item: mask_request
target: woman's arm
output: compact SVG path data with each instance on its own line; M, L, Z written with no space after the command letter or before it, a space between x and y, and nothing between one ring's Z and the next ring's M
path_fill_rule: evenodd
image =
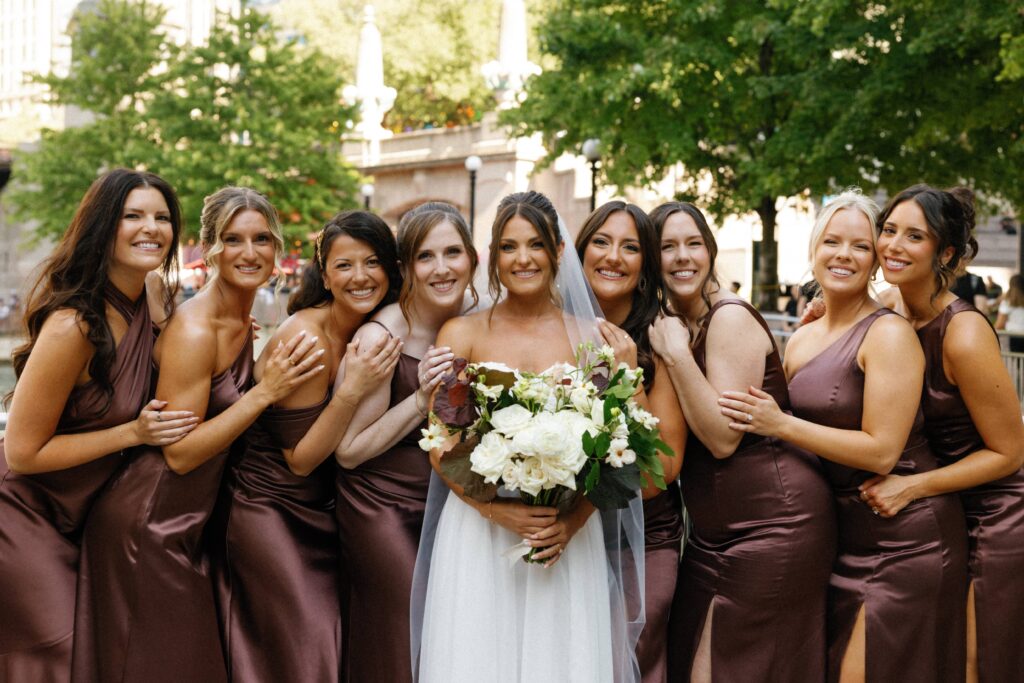
M676 317L662 317L652 326L651 335L652 346L665 363L688 427L716 458L730 457L739 444L743 434L729 428L730 420L721 414L718 400L721 392L762 385L766 358L770 341L758 321L741 305L725 305L714 315L707 333L706 352L707 377L701 372L689 347L690 336L686 326Z
M659 428L662 441L666 443L674 452L673 457L660 452L658 455L664 471L664 481L671 484L679 475L682 464L687 436L687 426L673 385L666 366L660 359L655 358L655 381L647 398L649 411L659 419ZM662 490L649 483L641 492L644 499L648 499L660 494Z
M987 323L979 314L967 313L954 316L948 326L943 345L943 361L947 376L958 386L972 420L986 446L947 466L935 470L902 477L892 476L865 482L862 497L885 516L891 516L917 498L943 494L972 488L1014 474L1024 463L1024 424L1021 419L1019 403L1011 380L1001 358L998 343Z
M918 409L920 394L912 388L921 387L924 370L924 357L912 327L899 316L891 315L875 320L866 335L859 354L865 376L861 430L847 430L820 425L782 412L769 394L752 388L750 392L723 392L721 413L731 419L730 427L740 432L748 432L777 437L839 464L881 474L891 472L904 449Z
M53 313L46 320L17 383L4 442L5 456L11 470L25 475L62 470L89 462L112 453L143 444L164 445L176 441L193 429L196 419L189 411L162 411L163 402L155 400L146 405L136 419L110 428L73 434L55 435L58 423L77 380L83 376L94 352L75 311L64 309Z
M295 388L323 371L322 349L313 352L317 339L300 332L286 342L274 342L260 381L236 402L212 419L201 422L186 438L163 448L163 455L169 467L178 474L188 473L228 448L259 416L266 408L291 393ZM212 379L217 371L217 336L206 319L188 319L185 314L176 316L163 333L160 373L157 388L157 397L176 409L187 410L205 419Z

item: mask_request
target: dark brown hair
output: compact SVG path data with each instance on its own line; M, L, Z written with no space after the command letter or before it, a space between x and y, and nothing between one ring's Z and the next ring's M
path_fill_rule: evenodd
M717 278L715 267L718 251L717 242L702 212L694 205L688 202L678 202L674 201L664 203L651 211L650 217L655 229L660 247L664 231L665 223L671 215L681 212L690 216L696 225L703 239L709 255L709 271L700 285L701 296L709 312L711 307L710 295L720 290L721 286Z
M973 234L975 223L974 194L968 187L955 187L947 191L934 188L925 184L917 184L902 191L890 200L877 219L876 230L880 232L896 206L908 200L914 201L921 209L928 229L938 241L932 265L935 281L933 299L952 284L978 252L978 244ZM948 261L943 261L943 255L951 246L954 252Z
M495 304L499 301L501 289L497 266L500 243L505 226L512 218L518 216L526 220L536 229L552 267L551 291L553 300L558 299L554 278L558 269L558 246L561 242L557 212L548 198L535 190L509 194L500 201L492 228L491 242L489 247L488 278L489 292Z
M317 235L313 257L304 269L299 287L289 300L287 310L289 315L303 309L318 306L333 301L333 294L324 284L325 262L333 241L340 235L347 235L368 245L379 258L388 279L388 290L381 302L374 309L370 315L384 306L396 301L403 281L398 266L397 248L394 236L382 219L369 211L343 211L329 220Z
M463 217L453 205L437 201L421 204L403 215L397 230L397 243L399 263L403 279L398 301L405 321L411 328L411 302L414 284L413 270L416 253L431 230L444 221L451 223L456 229L469 258L471 264L469 288L475 307L479 299L473 283L479 260L468 225Z
M44 261L39 275L28 295L24 320L28 341L13 352L12 359L16 376L20 377L43 325L51 313L59 309L73 309L86 331L86 337L95 350L88 366L89 377L105 393L107 406L114 395L110 372L116 357L115 343L106 315L105 289L109 286L108 273L119 226L128 194L136 188L153 188L160 192L168 207L173 236L167 254L160 269L166 281L164 308L168 315L173 311L173 299L177 292L177 251L182 224L179 204L173 188L156 174L120 168L108 172L94 181L79 204L67 229L51 255Z
M624 212L630 216L637 232L642 265L638 285L633 293L631 308L621 328L636 342L639 366L644 370L645 384L649 386L654 377L653 353L649 340L648 329L663 309L666 298L660 264L660 247L658 235L648 215L637 206L616 200L604 204L589 215L576 237L575 246L582 263L587 247L595 234L613 214Z

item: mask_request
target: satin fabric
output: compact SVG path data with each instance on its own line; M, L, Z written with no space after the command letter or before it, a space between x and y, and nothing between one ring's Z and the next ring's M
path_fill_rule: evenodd
M968 578L973 583L978 650L978 670L981 683L1024 681L1024 649L1020 645L1020 632L1024 624L1024 468L1004 478L959 493L966 515L969 549ZM919 329L918 333L926 358L925 388L922 400L926 431L930 445L942 465L951 464L986 446L974 423L959 391L946 377L942 357L943 340L948 326L954 316L964 313L981 315L972 304L957 298L934 319Z
M966 663L966 624L963 606L966 595L966 532L962 507L955 494L917 499L889 520L875 515L859 497L858 486L875 474L822 460L836 497L839 525L838 555L830 581L829 604L829 681L839 681L843 658L861 606L865 612L865 668L867 681L894 681L930 683L963 681ZM857 362L858 351L873 322L894 311L881 308L855 324L839 339L807 363L790 379L789 392L794 416L837 429L861 430L865 377ZM924 435L924 421L920 409L904 450L891 474L906 475L933 470L938 466Z
M231 680L245 683L295 681L306 683L332 683L338 679L341 644L341 631L338 584L338 533L334 513L334 461L330 458L305 478L291 473L281 449L294 447L315 422L329 401L329 396L317 405L293 409L267 409L244 436L244 447L227 469L224 492L211 531L211 549L223 639Z
M825 679L826 621L826 592L836 545L835 512L831 493L816 457L782 441L746 433L735 452L728 458L716 459L691 430L681 475L683 499L694 526L681 562L670 625L669 681L688 681L708 613L713 611L711 642L711 677L716 683L767 681L782 683ZM782 409L789 411L789 396L777 348L767 356L762 389L772 395ZM706 372L705 353L708 327L714 315L726 305L742 305L770 333L760 314L744 301L729 299L714 304L706 317L692 353L702 372Z
M112 479L91 510L85 529L80 573L73 669L74 681L136 681L147 683L194 681L215 682L227 680L208 558L202 536L217 498L228 453L227 449L185 475L176 474L167 466L160 448L147 447L138 450L123 470ZM253 343L251 330L241 351L231 366L212 378L205 420L210 420L239 400L252 383Z
M355 683L375 680L399 683L412 680L409 641L410 596L431 471L429 457L418 445L422 425L418 425L390 449L350 470L339 469L337 477L337 516L341 552L343 631L346 642L342 679ZM417 372L419 359L401 354L391 382L390 406L395 406L413 394L419 387Z
M44 474L20 475L9 471L0 440L0 587L0 683L68 681L70 674L80 535L87 513L96 495L123 462L120 450L79 466ZM110 284L106 291L106 300L130 326L118 344L110 376L114 392L110 401L93 381L73 389L58 424L58 435L106 429L134 420L149 398L151 383L151 355L155 337L144 292L134 303Z
M643 503L645 550L645 592L646 622L637 644L637 658L639 662L643 683L666 683L668 679L667 654L669 621L677 580L683 533L682 504L678 482L669 482L665 491Z

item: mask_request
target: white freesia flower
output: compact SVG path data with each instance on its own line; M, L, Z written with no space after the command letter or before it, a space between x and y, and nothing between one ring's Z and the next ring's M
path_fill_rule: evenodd
M519 474L519 486L522 491L528 494L535 496L541 492L544 488L550 488L550 484L540 458L534 457L527 457L521 462Z
M614 439L628 439L629 435L628 427L626 421L625 415L620 413L614 421L614 428L611 433L611 437Z
M487 385L481 382L477 382L474 386L475 390L489 400L497 400L500 396L504 388L502 385Z
M511 443L499 434L493 431L483 435L480 443L476 446L470 455L471 468L475 472L483 476L486 482L492 484L497 483L502 476L508 462L512 457Z
M421 430L422 437L418 444L421 449L428 452L443 446L447 436L447 431L442 425L432 422L426 428Z
M569 395L569 399L575 409L580 413L585 415L589 415L593 406L593 401L596 394L596 387L590 382L584 382L571 390Z
M635 404L632 406L627 405L630 416L644 427L652 430L656 428L659 422L658 418L648 411Z
M609 447L608 454L606 458L606 462L613 467L619 468L634 463L636 459L636 453L628 448L628 441L624 439L613 439Z
M593 401L590 413L590 418L596 426L602 426L605 424L604 415L604 399L597 398Z
M490 422L493 428L506 437L511 437L524 428L532 421L532 413L526 408L521 405L514 404L498 410L491 415Z

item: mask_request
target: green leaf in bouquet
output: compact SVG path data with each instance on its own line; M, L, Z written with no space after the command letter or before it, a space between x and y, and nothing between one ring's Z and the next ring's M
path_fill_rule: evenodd
M638 490L641 485L641 478L639 469L634 463L620 468L616 468L606 465L602 466L603 471L597 484L586 494L589 501L596 507L603 510L612 509L620 509L628 506L630 501L638 495Z
M638 453L636 463L642 473L647 475L651 481L658 489L663 490L667 488L664 475L664 469L659 458L655 451L642 454Z
M673 449L660 439L655 439L654 443L654 447L658 450L670 457L676 457Z
M470 455L479 442L479 437L475 435L458 443L451 449L443 454L440 461L440 468L443 475L452 482L461 486L464 490L465 495L479 502L487 502L493 499L497 493L497 485L485 483L483 477L471 469Z
M610 447L611 439L609 434L605 432L601 432L596 438L595 449L595 457L602 459L607 455L609 447Z
M619 384L623 377L625 373L625 369L618 369L612 376L609 381L609 386L614 387Z
M596 444L594 437L590 433L589 431L584 431L582 438L582 447L585 453L589 456L596 456L595 448Z
M588 494L597 486L600 480L601 470L601 463L598 461L592 461L583 481L576 484L579 488L582 484L583 493Z
M627 400L632 397L635 390L632 386L624 384L618 384L613 386L612 386L605 391L603 397L607 399L606 397L612 397L623 400Z

